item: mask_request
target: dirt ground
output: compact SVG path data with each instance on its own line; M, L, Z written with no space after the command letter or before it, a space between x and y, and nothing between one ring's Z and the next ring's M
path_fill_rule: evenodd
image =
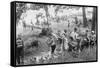
M39 38L37 38L40 42L41 43L38 48L34 47L31 46L30 42L34 41L34 39L36 39L34 35L30 34L31 35L27 34L29 35L25 35L23 36L24 44L24 65L33 64L38 64L53 63L57 63L68 62L72 62L87 61L91 61L96 60L96 46L95 46L92 48L85 49L81 52L80 53L76 52L72 52L64 51L62 55L62 53L58 53L60 54L56 56L58 57L54 58L53 57L47 60L43 60L41 59L39 63L36 63L34 60L34 56L38 56L43 55L43 51L44 53L45 54L50 51L50 48L46 43L48 37L44 37L46 36Z

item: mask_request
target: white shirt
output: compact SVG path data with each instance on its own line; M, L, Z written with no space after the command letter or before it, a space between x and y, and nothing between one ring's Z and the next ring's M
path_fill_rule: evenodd
M74 40L77 39L78 35L78 34L79 33L73 32L70 34L71 38L72 36Z

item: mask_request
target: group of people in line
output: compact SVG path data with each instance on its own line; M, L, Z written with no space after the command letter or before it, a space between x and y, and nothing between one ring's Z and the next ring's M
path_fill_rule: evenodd
M66 29L62 31L60 30L58 30L55 34L53 31L49 34L47 42L46 42L48 46L50 46L51 55L53 55L55 53L58 46L60 47L60 52L63 53L63 51L67 50L68 51L76 51L80 52L86 47L92 46L93 44L93 46L96 45L97 41L96 39L96 35L94 31L91 31L91 35L88 35L88 31L85 32L87 33L83 36L82 36L78 33L78 29L77 28L73 28L75 29L71 32L68 32ZM24 43L21 37L18 37L16 40L16 60L18 64L24 63L23 62L24 54L23 56L24 52L23 54L24 50L23 51L24 47ZM37 45L39 44L35 45L33 46L39 46Z
M75 29L71 32L70 33L66 30L60 31L59 29L57 33L54 33L52 32L50 37L49 44L51 47L51 53L53 54L55 51L58 45L60 45L61 50L63 53L64 50L71 51L75 51L80 52L85 48L94 47L92 46L96 45L97 41L96 39L96 35L94 31L91 31L89 35L89 33L87 29L86 32L84 36L78 33L78 29L77 28L73 28Z

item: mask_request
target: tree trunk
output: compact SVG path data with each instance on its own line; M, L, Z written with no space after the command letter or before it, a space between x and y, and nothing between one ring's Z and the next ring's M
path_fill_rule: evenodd
M49 28L49 24L48 17L49 17L48 6L44 6L45 11L46 11L47 23L47 24Z
M85 7L82 7L83 17L83 26L86 27L87 25L87 20L86 16Z
M97 16L96 15L97 9L95 8L93 8L92 20L92 30L96 31L95 30L97 21Z

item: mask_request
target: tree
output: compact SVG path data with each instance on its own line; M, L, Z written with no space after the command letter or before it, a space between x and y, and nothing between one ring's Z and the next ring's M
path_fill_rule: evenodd
M92 19L92 30L96 31L95 30L97 21L97 16L96 15L97 9L95 8L93 8Z
M16 3L16 24L18 24L18 22L22 13L26 10L26 6L25 5L27 4L21 3Z
M87 20L85 11L85 7L82 7L83 17L83 26L86 27L87 25Z
M38 7L34 9L37 10L39 10L41 8L45 10L46 14L46 19L48 20L44 20L46 21L42 24L44 25L47 25L49 27L50 24L49 23L48 19L49 15L48 8L49 5L48 5L39 4L35 5L35 7ZM39 16L40 17L43 15L37 15L37 20ZM39 23L38 19L37 22L38 23ZM33 6L33 7L34 7L34 6Z
M48 6L50 5L44 5L43 8L45 9L47 21L46 20L46 25L49 27L50 24L48 20L49 16L50 16L48 10Z

